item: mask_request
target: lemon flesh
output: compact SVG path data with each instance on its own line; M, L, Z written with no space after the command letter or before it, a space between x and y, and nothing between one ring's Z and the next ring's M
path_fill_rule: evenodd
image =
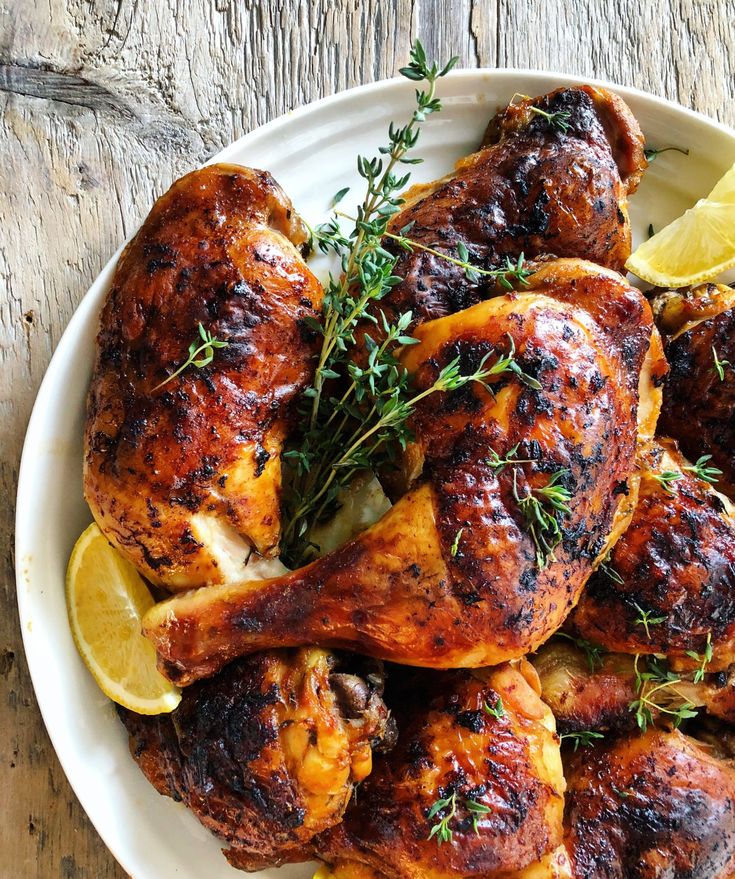
M77 649L101 690L113 701L137 713L150 715L170 712L179 704L181 696L179 690L160 674L156 666L155 648L141 633L141 620L146 611L155 603L147 586L134 567L109 544L97 525L93 523L79 537L69 560L66 579L66 599L70 626Z
M708 196L638 247L626 262L626 269L653 285L676 288L696 284L713 279L723 272L735 266L735 164L720 180Z

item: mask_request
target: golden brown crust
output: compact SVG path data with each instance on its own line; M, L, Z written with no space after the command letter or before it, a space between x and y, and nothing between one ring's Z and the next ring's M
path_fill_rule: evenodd
M320 838L316 848L328 861L337 858L365 863L389 879L430 879L455 876L506 877L551 853L560 844L564 784L553 717L537 696L533 672L525 665L518 670L507 665L473 674L466 672L409 676L398 710L399 744L395 750L377 759L373 774L361 787L342 824ZM455 815L448 822L452 840L438 844L436 837L428 839L432 826L448 814L452 807L430 818L429 814L435 801L454 797ZM496 719L483 706L495 707L500 698L505 714ZM472 813L472 801L489 811Z
M567 767L567 790L565 821L567 847L573 863L575 879L714 879L729 879L735 866L735 772L729 764L716 759L691 739L677 732L650 731L644 735L622 739L616 742L578 750Z
M364 706L344 706L342 696L345 674L333 676L335 657L315 647L296 651L269 651L233 664L217 677L189 688L172 716L142 717L121 709L120 714L131 736L131 753L158 792L183 801L206 827L230 846L226 856L236 867L251 870L286 862L306 860L312 855L311 837L340 821L356 783L371 769L371 745L384 735L388 716L379 691L355 677L354 686L364 685Z
M292 401L311 376L314 343L304 331L303 319L318 313L323 291L295 248L305 242L305 230L286 197L269 174L233 165L211 165L181 178L157 203L121 257L102 313L94 374L89 394L85 442L85 496L100 527L111 542L151 580L172 590L221 581L240 573L252 544L265 555L274 551L279 540L280 447L292 414ZM200 343L198 325L227 344L206 368L191 367L171 381L157 388L186 358L190 343Z
M501 662L533 650L557 629L575 602L600 553L628 521L638 430L639 379L653 333L650 309L644 298L615 273L576 260L545 264L533 277L530 292L492 299L456 315L423 325L416 333L421 343L408 349L403 360L421 388L430 384L441 366L459 356L464 373L476 368L487 353L491 362L508 350L508 335L514 339L518 364L543 386L535 391L512 374L493 379L494 396L478 383L451 395L429 397L417 410L415 428L425 469L413 488L378 523L341 548L301 570L267 581L214 589L174 599L156 607L145 617L145 630L158 649L165 674L183 683L211 673L237 654L276 644L328 643L407 664L437 667L473 667ZM561 470L564 485L571 491L570 514L561 520L563 540L543 570L538 567L535 544L514 492L547 486L551 475ZM497 472L488 459L489 450L506 455L518 444L517 456L528 462Z
M735 367L735 291L721 285L704 285L686 294L676 294L660 299L660 321L664 329L674 334L667 341L665 351L672 369L666 383L660 428L664 433L677 439L687 457L694 461L706 453L712 456L711 463L723 471L717 488L735 500ZM721 379L715 368L713 347L720 361L728 361Z
M735 660L735 519L710 485L685 468L690 466L671 441L660 440L641 461L642 471L638 502L631 525L614 547L608 565L593 575L569 621L575 633L610 650L634 654L665 654L682 668L694 664L687 651L703 654L709 636L714 654L708 666L709 671L724 669ZM680 477L666 488L659 477L667 471ZM646 626L641 622L644 613L656 621Z

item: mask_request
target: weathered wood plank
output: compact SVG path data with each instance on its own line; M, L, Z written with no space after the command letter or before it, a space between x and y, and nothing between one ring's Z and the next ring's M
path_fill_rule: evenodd
M593 75L644 88L735 123L735 47L732 40L734 0L650 0L646 2L479 0L191 0L50 0L43 4L14 0L0 5L0 164L4 189L0 198L0 269L5 287L0 302L0 486L7 501L0 511L0 540L3 551L0 600L0 760L6 785L0 836L0 876L18 879L118 879L123 875L83 815L58 765L38 714L22 652L15 607L12 548L13 502L22 437L38 384L52 351L77 302L116 246L136 227L154 199L176 177L241 134L298 105L350 86L390 75L405 61L411 39L418 34L435 55L459 54L462 65L537 67Z

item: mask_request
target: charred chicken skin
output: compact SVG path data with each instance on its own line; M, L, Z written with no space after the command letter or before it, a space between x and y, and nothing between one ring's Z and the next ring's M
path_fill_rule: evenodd
M730 879L735 868L735 774L731 762L720 760L694 740L680 733L650 730L645 734L577 750L566 767L567 789L565 820L565 839L576 879Z
M644 140L637 122L621 99L606 90L587 86L560 89L535 99L517 99L490 122L481 150L460 161L454 172L432 184L418 186L408 192L406 205L390 224L393 234L409 226L408 237L422 245L457 258L459 245L466 246L472 265L493 270L508 259L546 255L581 258L621 271L632 247L626 200L635 190L646 164L643 150ZM460 311L498 291L494 284L471 281L461 267L416 247L409 253L388 238L384 246L398 257L394 274L403 279L377 307L392 317L410 311L417 323ZM566 125L560 127L540 113L562 115Z
M688 292L668 292L659 296L655 304L661 329L668 335L665 353L672 367L666 383L665 400L661 415L660 430L678 440L685 455L693 461L706 453L712 456L711 463L722 471L717 488L735 500L735 361L735 290L723 285L707 284ZM723 365L718 370L715 358Z
M654 380L665 369L647 301L616 274L584 262L569 260L546 264L533 275L529 291L492 299L454 316L424 324L417 332L419 343L404 352L404 362L419 388L430 386L441 366L458 357L466 374L508 352L512 338L517 365L535 383L529 386L513 371L472 384L416 409L417 446L407 453L411 488L379 522L344 546L303 569L266 581L201 590L158 604L144 619L144 630L156 645L164 674L184 684L213 673L236 656L278 644L328 643L406 664L439 667L478 667L518 657L539 646L563 622L599 558L627 525L634 505L636 448L639 435L651 436L660 400ZM540 537L521 501L548 486L555 473L569 492L568 512L558 515L559 543L539 561ZM490 453L516 461L499 468Z
M174 714L145 717L119 710L131 737L131 753L158 792L185 803L203 824L229 845L226 855L233 865L248 870L311 857L310 839L340 821L356 783L371 773L372 746L391 743L395 731L382 699L382 675L376 663L364 677L341 668L335 655L316 648L271 651L236 662L215 678L188 688Z
M306 242L307 232L281 189L267 173L232 165L212 165L183 177L157 202L143 225L122 254L101 317L96 360L89 394L85 439L84 490L93 515L108 539L151 581L173 590L239 578L252 548L265 555L276 553L280 535L280 448L292 415L292 402L311 378L313 342L303 329L303 319L318 314L323 290L296 249ZM173 375L207 334L227 346L215 349L212 361Z
M376 759L375 766L341 824L319 837L316 846L320 856L329 862L343 862L336 875L352 875L344 863L364 864L386 879L443 879L447 877L526 877L525 868L549 861L561 843L564 781L553 716L538 696L538 681L532 668L523 660L517 668L507 665L474 673L465 671L437 674L423 672L409 676L408 692L396 701L400 734L396 749Z
M568 623L574 633L609 650L633 654L665 654L679 669L698 665L688 654L687 650L703 655L709 643L712 654L707 666L710 672L725 670L735 659L735 517L728 502L696 474L671 441L660 440L642 460L642 475L637 506L630 526L612 550L609 561L592 576Z

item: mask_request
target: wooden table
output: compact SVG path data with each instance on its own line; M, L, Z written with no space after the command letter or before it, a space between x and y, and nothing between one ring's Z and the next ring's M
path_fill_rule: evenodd
M4 109L0 134L0 268L5 285L0 307L2 498L0 529L3 557L0 620L0 759L3 799L0 827L0 875L5 879L108 879L124 875L97 836L70 789L44 731L23 655L16 613L12 546L15 488L23 436L36 391L51 354L78 301L119 243L135 229L155 199L171 181L244 133L294 107L356 84L392 75L407 58L410 41L419 35L431 56L459 55L463 66L543 68L605 78L660 94L735 126L735 0L575 0L281 0L100 0L92 5L85 0L12 0L0 5L0 90Z

